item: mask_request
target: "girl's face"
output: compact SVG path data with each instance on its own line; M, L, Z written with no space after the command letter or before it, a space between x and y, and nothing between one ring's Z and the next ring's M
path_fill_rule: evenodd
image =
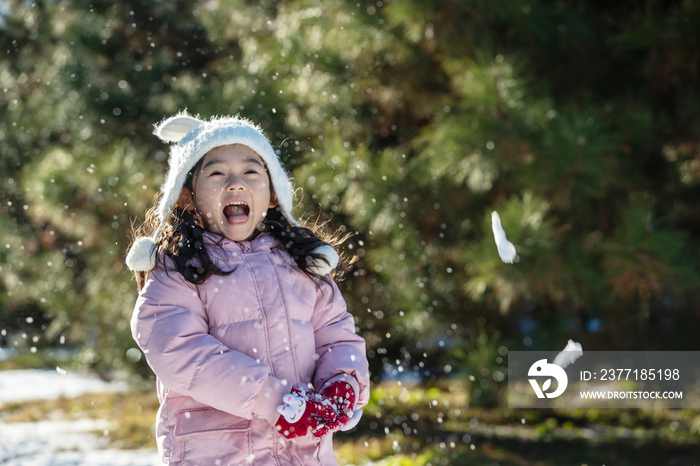
M235 144L214 148L207 154L192 178L193 197L185 187L178 202L188 210L194 210L201 220L205 229L234 241L244 241L250 239L256 231L257 227L264 219L268 209L275 207L278 203L271 188L268 174L260 157L247 146Z

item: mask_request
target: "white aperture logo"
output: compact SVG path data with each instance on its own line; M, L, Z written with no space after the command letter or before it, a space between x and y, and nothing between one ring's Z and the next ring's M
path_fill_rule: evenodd
M528 372L529 377L535 376L540 377L549 377L543 384L541 389L536 379L528 379L538 398L554 398L560 396L566 388L568 383L568 378L563 368L556 364L547 363L547 359L542 359L535 362L530 368ZM556 379L558 385L556 391L550 393L546 393L551 385L552 377Z

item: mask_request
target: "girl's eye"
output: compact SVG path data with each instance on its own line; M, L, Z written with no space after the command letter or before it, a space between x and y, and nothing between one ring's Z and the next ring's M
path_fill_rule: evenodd
M223 173L219 171L215 171L213 172L208 176L220 175L224 174Z
M254 170L249 170L244 174L259 174L258 171Z

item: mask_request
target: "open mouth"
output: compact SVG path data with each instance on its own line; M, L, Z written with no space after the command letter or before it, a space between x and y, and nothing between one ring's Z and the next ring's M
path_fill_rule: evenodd
M246 202L242 201L233 201L225 206L223 211L224 215L230 223L243 223L247 222L250 213L250 209Z

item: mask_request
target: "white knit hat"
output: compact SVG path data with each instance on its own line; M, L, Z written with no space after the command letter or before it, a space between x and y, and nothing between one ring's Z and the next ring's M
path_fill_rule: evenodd
M174 208L184 185L188 174L202 157L216 147L234 144L245 145L259 155L265 164L281 210L291 223L298 226L298 222L292 217L292 191L290 181L269 141L260 128L248 120L238 117L229 117L213 118L209 121L203 121L189 115L184 111L157 124L154 134L164 141L175 143L170 147L169 167L165 180L161 188L162 197L157 208L160 224L152 237L140 237L133 243L125 262L131 271L148 271L154 268L156 263L155 241L166 224L169 212ZM323 255L331 264L318 260L311 264L311 270L320 275L326 275L338 265L338 255L332 247L324 245L313 252Z

